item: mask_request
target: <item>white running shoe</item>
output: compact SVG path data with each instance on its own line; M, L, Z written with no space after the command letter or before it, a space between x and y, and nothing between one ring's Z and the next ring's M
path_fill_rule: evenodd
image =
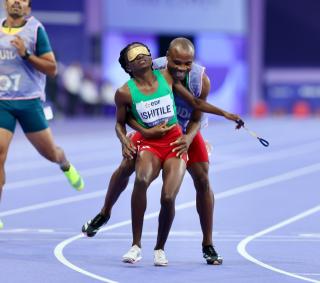
M167 266L168 262L168 261L165 254L164 250L160 249L158 250L154 250L154 265L157 266Z
M124 262L128 263L132 263L132 264L137 262L142 259L142 257L141 248L139 246L135 245L131 247L127 253L123 255L122 260Z

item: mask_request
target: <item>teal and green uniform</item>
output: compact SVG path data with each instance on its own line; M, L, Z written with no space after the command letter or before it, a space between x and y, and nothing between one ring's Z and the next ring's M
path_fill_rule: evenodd
M37 132L48 128L48 124L45 117L41 100L45 101L45 91L46 75L38 70L27 60L23 60L11 42L17 34L21 37L28 52L37 56L41 56L52 51L45 29L39 21L33 17L28 18L23 26L14 28L10 28L6 26L6 19L0 20L0 128L6 129L14 133L17 120L25 133ZM64 173L71 185L77 190L82 190L84 186L84 181L71 163L70 166ZM4 226L0 219L0 229Z
M46 31L45 30L43 26L39 26L37 32L37 37L35 49L35 55L40 56L53 51ZM5 22L3 22L2 27L2 32L6 34L14 35L19 33L25 25L26 23L20 27L18 27L10 28L6 26Z
M0 128L4 128L14 133L17 120L21 125L25 133L40 131L47 128L48 124L43 113L42 104L41 100L45 100L45 75L33 67L29 62L22 59L19 55L16 48L11 44L11 40L17 35L21 37L28 51L37 56L41 56L52 51L48 37L42 24L34 17L30 17L26 21L24 25L20 27L10 28L6 26L6 19L2 20L0 26L0 120Z
M48 124L43 110L42 103L39 98L34 99L24 100L0 100L0 127L8 130L14 132L16 125L16 123L18 120L21 127L25 133L37 132L47 128Z
M128 86L131 94L132 100L132 106L131 110L133 115L135 119L139 124L145 128L150 128L162 123L162 122L167 121L167 125L169 126L177 123L177 119L176 108L173 93L166 80L159 70L154 70L153 72L157 79L158 83L158 87L156 92L147 95L142 93L138 88L136 84L133 79L128 81Z

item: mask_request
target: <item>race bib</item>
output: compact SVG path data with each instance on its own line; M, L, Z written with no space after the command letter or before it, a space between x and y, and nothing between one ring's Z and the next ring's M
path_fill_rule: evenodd
M21 75L17 74L12 74L14 75L0 75L0 91L4 92L15 91L19 91L20 81L21 79Z
M136 104L136 108L139 115L142 121L150 127L157 125L165 120L170 120L173 116L174 118L174 108L173 101L169 93L168 95L158 98L151 100L141 102Z

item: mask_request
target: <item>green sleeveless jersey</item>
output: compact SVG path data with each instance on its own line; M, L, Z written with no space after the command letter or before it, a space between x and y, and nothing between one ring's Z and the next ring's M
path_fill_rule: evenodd
M131 111L134 117L139 124L145 128L150 128L159 124L166 120L168 121L169 126L177 123L176 107L175 105L173 93L168 84L166 80L159 70L154 70L153 72L157 79L158 83L158 88L156 92L147 95L142 93L138 88L136 84L133 79L128 81L128 85L132 99L132 106Z

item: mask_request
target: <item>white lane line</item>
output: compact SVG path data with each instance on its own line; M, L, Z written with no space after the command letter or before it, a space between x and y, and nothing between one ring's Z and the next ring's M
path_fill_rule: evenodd
M0 217L9 216L37 210L52 207L73 203L85 200L92 199L100 197L105 196L106 192L106 190L101 190L90 193L84 194L83 194L76 196L64 198L46 202L44 202L32 205L6 211L0 212ZM158 185L162 179L158 178L150 185L153 186ZM133 185L133 182L130 182L129 185Z
M74 270L75 271L85 275L92 278L103 282L112 283L118 283L118 282L92 273L80 268L77 266L66 260L64 257L62 258L59 257L59 251L64 249L64 245L67 245L72 242L79 239L85 237L82 235L78 235L65 240L64 242L57 245L54 251L55 256L58 258L61 263Z
M300 234L299 237L310 238L320 238L320 234L318 233L307 233L309 234L303 233L305 234Z
M320 276L320 273L295 273L299 275L312 276Z
M242 186L231 189L226 192L216 194L216 199L221 199L260 188L270 185L285 181L319 171L320 171L320 163L316 163L316 164L295 170L276 176L269 178L256 182ZM85 275L104 282L109 282L100 279L109 280L111 279L99 276L99 278L94 274L78 267L65 258L63 251L65 247L74 241L82 237L82 234L74 237L67 239L58 244L54 250L54 253L57 259L63 264L73 270L81 273ZM121 227L126 226L131 224L131 220L127 220L106 227L101 229L101 231L109 231ZM190 201L176 206L176 211L182 210L188 208L195 206L195 201ZM145 215L144 219L146 220L158 217L160 211L158 211Z
M23 180L10 183L5 187L6 191L10 191L16 189L24 188L38 185L42 185L51 183L56 182L60 182L64 181L67 182L66 177L61 173L57 175L41 177L28 180ZM85 177L89 177L106 174L106 173L116 169L114 165L110 165L108 166L102 166L80 171L81 176Z
M320 162L310 166L304 167L275 176L241 186L216 194L215 198L220 199L228 197L245 192L246 192L287 180L315 172L320 171ZM71 197L64 198L32 205L10 210L5 211L0 213L0 217L9 216L32 211L40 209L52 207L81 201L91 199L97 198L105 195L106 191L104 190L100 190L94 192ZM183 208L189 208L195 206L195 201L191 201L183 204L177 207L183 206ZM151 185L154 186L161 182L161 178L157 178ZM184 178L191 178L188 175ZM129 185L133 185L133 182L130 182ZM144 219L150 219L149 217Z
M37 159L32 161L28 161L27 166L25 162L13 162L6 165L6 173L11 173L21 171L26 172L24 171L37 169L52 168L56 168L55 164L49 162L43 158L42 158ZM73 164L77 164L92 161L99 161L103 160L107 161L107 159L111 157L112 151L99 151L95 152L91 152L87 154L80 154L71 158ZM120 155L115 153L114 158L116 159Z
M273 153L269 153L264 156L260 154L258 155L245 158L221 164L216 164L212 166L214 173L250 165L255 164L262 163L268 161L283 159L297 155L302 154L306 154L314 151L319 148L319 142L315 143L314 142L283 150ZM28 180L23 180L10 183L5 187L6 191L34 186L49 184L49 183L66 181L65 177L61 174L50 176L46 176L32 179ZM110 165L108 166L102 166L85 170L81 170L80 172L83 177L91 177L104 174L111 171L115 169L114 165Z
M263 154L254 155L243 159L225 162L222 164L216 164L213 168L214 172L218 171L223 170L241 167L243 166L255 164L262 163L269 161L279 160L298 155L304 154L308 154L315 151L320 148L320 144L318 140L317 142L313 142L284 149L273 152L267 152Z
M100 190L102 191L98 191L77 196L69 197L55 200L36 204L15 209L9 210L2 212L0 212L0 217L9 216L37 210L67 204L95 198L100 197L105 195L105 190Z
M236 194L238 192L243 192L252 190L258 188L274 184L280 182L285 181L302 176L316 172L320 170L320 163L317 163L312 165L304 167L294 170L278 175L264 179L245 185L232 189L233 190L228 190L219 194L220 195L224 197L228 197L227 196Z
M319 280L312 279L277 268L258 260L249 254L246 250L247 245L258 238L263 236L267 234L291 224L304 218L316 213L320 212L320 205L305 211L297 215L279 223L257 233L249 236L244 239L238 244L237 249L240 254L241 255L248 260L256 264L269 270L283 274L292 277L306 281L318 283L320 282Z
M32 245L37 241L55 241L54 245L61 240L61 235L69 236L71 233L51 233L52 232L44 233L35 232L33 233L7 233L0 231L1 241L17 241L23 242L27 245L30 245L26 242L28 242ZM111 242L120 243L124 242L127 244L132 241L132 236L128 237L109 237L109 236L103 239L99 238L95 239L95 243L105 243L107 244ZM176 237L170 235L170 242L175 242L179 243L184 242L201 242L203 236L195 237ZM239 243L239 239L244 237L235 238L231 237L219 238L215 237L215 243L232 243L234 244ZM153 243L156 241L156 237L143 238L143 242L149 242ZM315 276L320 274L314 273L293 273L300 275L311 275ZM273 242L279 243L279 241L273 240L274 241L267 240L265 241L263 240L258 242L268 243ZM306 243L316 243L313 241L301 241L299 242ZM297 243L298 241L285 241L281 241L286 243L291 242ZM44 236L46 237L39 238L38 235ZM318 241L316 244L320 243ZM72 233L73 235L76 233Z

